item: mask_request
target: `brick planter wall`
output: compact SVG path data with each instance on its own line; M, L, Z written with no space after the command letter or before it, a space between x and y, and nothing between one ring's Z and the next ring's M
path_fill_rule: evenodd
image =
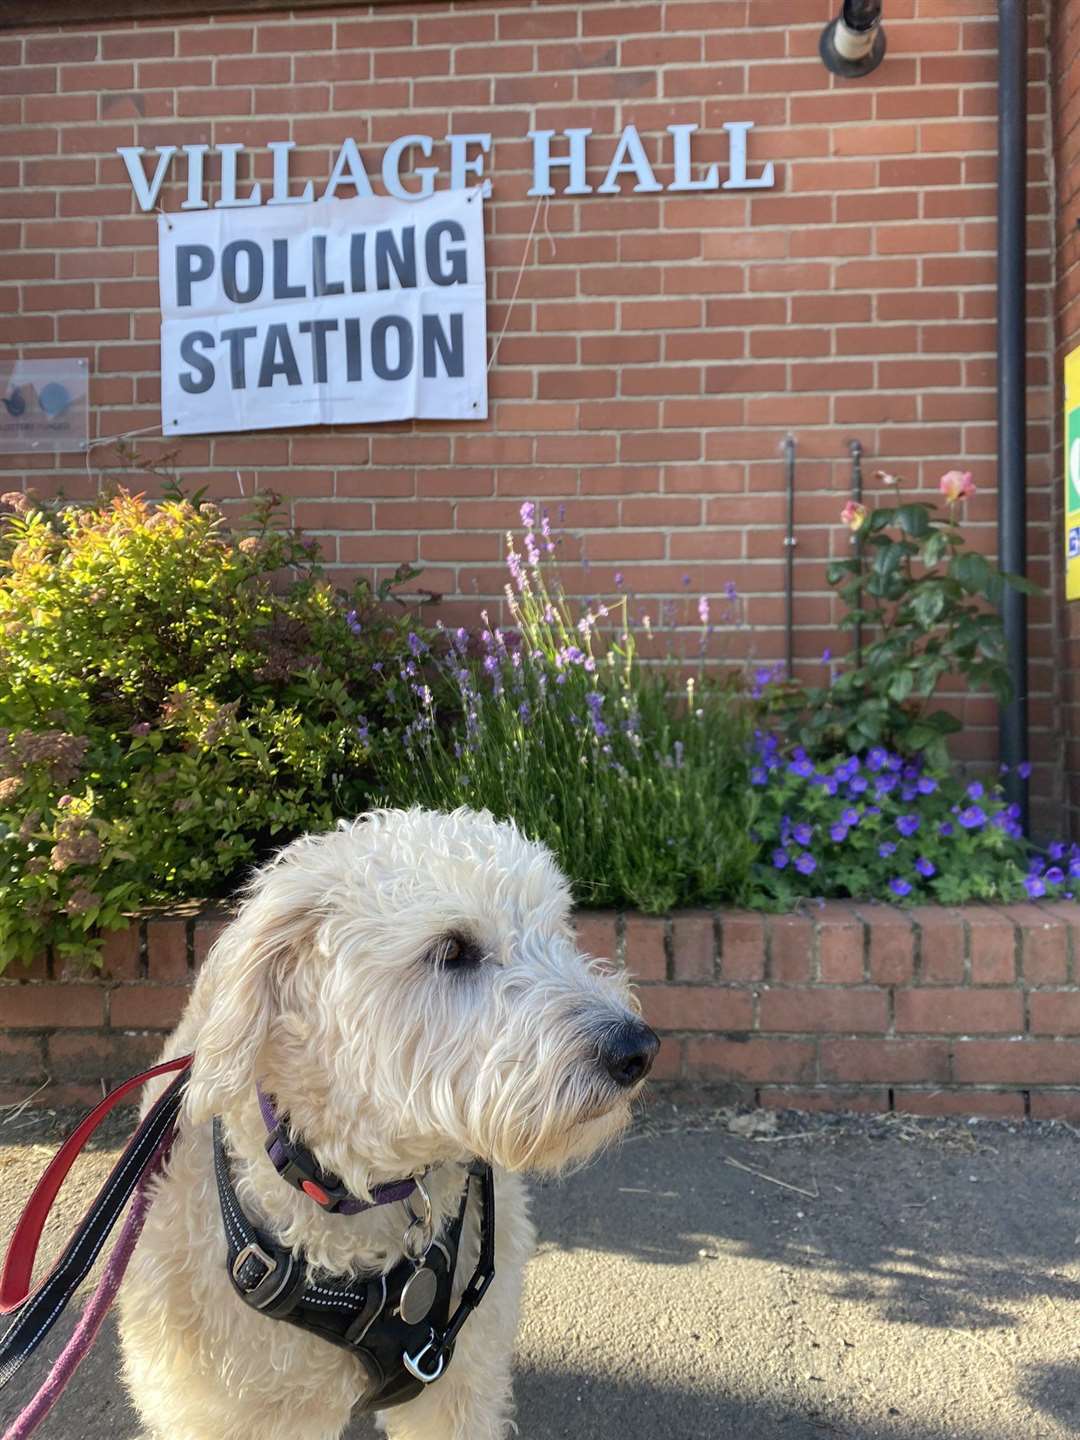
M639 984L645 1016L665 1037L655 1076L675 1092L721 1096L769 1106L1047 1117L1080 1115L1080 904L1050 904L899 911L890 907L833 903L812 914L765 917L751 912L680 912L670 918L582 911L577 923L583 949L624 960ZM20 1100L48 1078L40 1103L89 1103L124 1076L151 1062L184 1005L192 977L225 922L223 915L190 912L150 918L109 938L101 976L67 978L46 958L19 977L0 977L0 1103Z

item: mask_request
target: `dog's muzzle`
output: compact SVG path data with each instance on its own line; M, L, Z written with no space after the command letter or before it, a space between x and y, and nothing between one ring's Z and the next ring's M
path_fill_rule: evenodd
M605 1035L600 1045L599 1061L610 1078L622 1089L630 1089L643 1080L650 1070L660 1046L660 1039L650 1027L638 1020L631 1020L620 1025Z

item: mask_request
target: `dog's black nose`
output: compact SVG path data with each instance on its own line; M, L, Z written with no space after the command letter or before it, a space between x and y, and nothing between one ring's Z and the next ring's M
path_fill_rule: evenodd
M628 1088L636 1084L646 1076L660 1047L660 1039L651 1028L639 1021L631 1021L623 1024L606 1036L600 1051L601 1063L614 1082L622 1088Z

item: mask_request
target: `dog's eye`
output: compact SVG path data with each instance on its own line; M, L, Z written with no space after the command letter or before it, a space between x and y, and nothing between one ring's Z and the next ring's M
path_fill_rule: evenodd
M460 935L453 934L442 937L429 951L428 958L431 964L437 968L458 971L475 968L482 963L483 956L478 946L470 940Z

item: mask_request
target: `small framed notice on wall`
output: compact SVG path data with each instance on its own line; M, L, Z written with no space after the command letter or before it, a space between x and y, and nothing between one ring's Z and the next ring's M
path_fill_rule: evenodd
M81 452L86 450L88 442L88 401L89 363L86 358L64 356L53 359L0 360L0 453L13 454L36 451Z

